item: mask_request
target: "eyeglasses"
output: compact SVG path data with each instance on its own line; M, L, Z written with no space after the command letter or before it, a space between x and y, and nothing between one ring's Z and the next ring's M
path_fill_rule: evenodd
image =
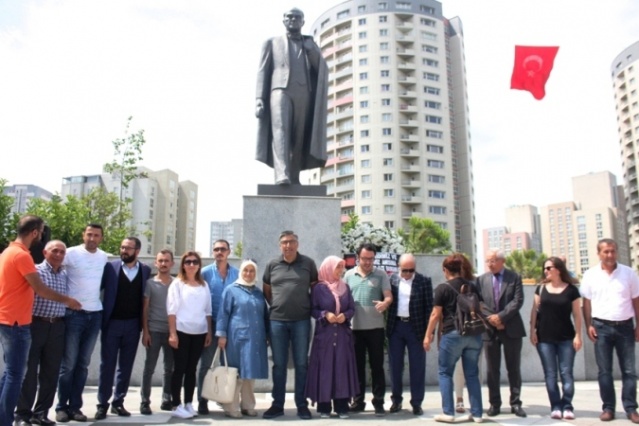
M366 257L360 256L359 259L360 261L369 262L373 262L375 259L375 257Z
M298 241L296 240L281 240L280 243L280 245L294 245L298 243Z
M414 273L415 271L414 267L409 269L401 269L401 272L404 273Z
M217 247L213 249L213 252L226 252L228 249L224 247Z
M545 269L543 270L547 271L551 270L555 267L553 266L548 266L543 268Z
M196 259L188 259L184 261L184 265L192 265L196 266L200 264L200 261Z
M121 246L120 249L121 250L127 251L130 250L135 250L135 247L123 246Z

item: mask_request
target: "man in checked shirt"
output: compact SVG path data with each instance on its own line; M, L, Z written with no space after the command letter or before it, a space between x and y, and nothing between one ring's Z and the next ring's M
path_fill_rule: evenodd
M36 294L32 312L31 337L32 341L27 362L27 370L22 386L20 396L15 414L16 424L21 425L35 424L40 425L52 425L56 423L48 419L48 411L53 404L64 347L65 326L64 319L66 306L62 303L56 302L42 298ZM67 295L67 275L62 265L66 252L66 246L62 241L52 240L45 245L44 252L45 261L36 266L39 276L46 285L61 294ZM39 388L37 402L35 394L39 383Z

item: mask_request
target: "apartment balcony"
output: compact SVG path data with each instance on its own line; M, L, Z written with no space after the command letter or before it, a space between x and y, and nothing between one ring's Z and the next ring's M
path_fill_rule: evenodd
M415 56L416 52L414 49L410 48L397 47L396 52L399 56L406 57L411 57Z
M322 173L321 174L320 182L323 184L334 181L336 177L336 172L335 174L334 169L328 169L331 171L327 173L327 169L323 169Z
M399 122L400 127L410 128L414 128L419 126L419 122L416 120L412 120L400 119Z
M355 205L355 201L354 199L350 199L346 200L347 199L342 199L341 204L340 203L341 208L349 207L353 207Z
M419 165L417 164L412 165L410 164L402 164L400 168L402 172L421 172L421 169Z
M404 85L408 84L413 85L417 83L417 81L416 77L412 76L399 76L398 78L398 82L403 85Z
M400 154L402 157L411 158L415 158L419 157L419 151L414 149L403 148L401 149L400 150Z
M402 22L397 22L395 25L395 27L401 31L406 31L410 30L414 28L414 24L410 21L400 21Z
M351 62L353 57L352 53L350 53L345 55L344 55L337 58L336 60L336 64L341 64Z
M337 71L330 77L334 80L338 80L340 78L347 76L352 75L354 69L350 66L346 66L348 67L342 68L338 71Z
M354 190L354 180L349 181L349 182L337 185L334 186L334 190L333 193L337 193L341 192L352 191Z
M352 42L353 41L349 40L343 42L336 45L335 53L338 54L347 50L351 50L352 48ZM347 55L351 57L353 56L351 55ZM339 60L338 63L342 63Z
M329 101L330 108L331 107L336 107L348 104L352 104L353 100L353 98L352 94L351 95L345 96L344 96L333 101Z
M402 71L412 71L416 70L416 66L415 63L411 62L402 61L397 64L397 68Z
M407 220L411 218L412 217L423 217L423 213L421 209L412 209L410 210L403 210L402 213L402 219L406 219Z
M400 104L399 107L400 111L405 112L418 112L418 108L414 105L408 104ZM409 98L410 96L407 91L406 96L400 96L404 98ZM409 92L414 94L412 95L416 97L416 92Z
M405 142L419 142L419 138L418 135L414 134L403 133L405 134L400 134L400 141Z
M402 187L407 189L418 188L422 186L420 180L416 179L402 179L401 181L401 185Z

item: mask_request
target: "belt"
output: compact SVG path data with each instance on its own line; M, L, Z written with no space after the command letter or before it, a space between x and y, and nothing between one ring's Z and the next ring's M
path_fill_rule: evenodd
M410 318L411 317L405 317L397 316L397 320L404 322L409 322Z
M64 320L64 317L48 317L36 316L32 316L32 321L44 322L51 323L56 323Z
M625 325L632 324L633 319L631 318L630 318L626 320L618 321L614 321L606 320L598 318L594 318L592 319L602 323L609 326L621 326Z

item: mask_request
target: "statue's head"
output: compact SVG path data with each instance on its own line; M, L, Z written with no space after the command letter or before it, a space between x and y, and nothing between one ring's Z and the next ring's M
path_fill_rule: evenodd
M304 19L304 15L303 11L297 8L293 8L283 14L283 23L285 27L288 32L299 33L305 22Z

